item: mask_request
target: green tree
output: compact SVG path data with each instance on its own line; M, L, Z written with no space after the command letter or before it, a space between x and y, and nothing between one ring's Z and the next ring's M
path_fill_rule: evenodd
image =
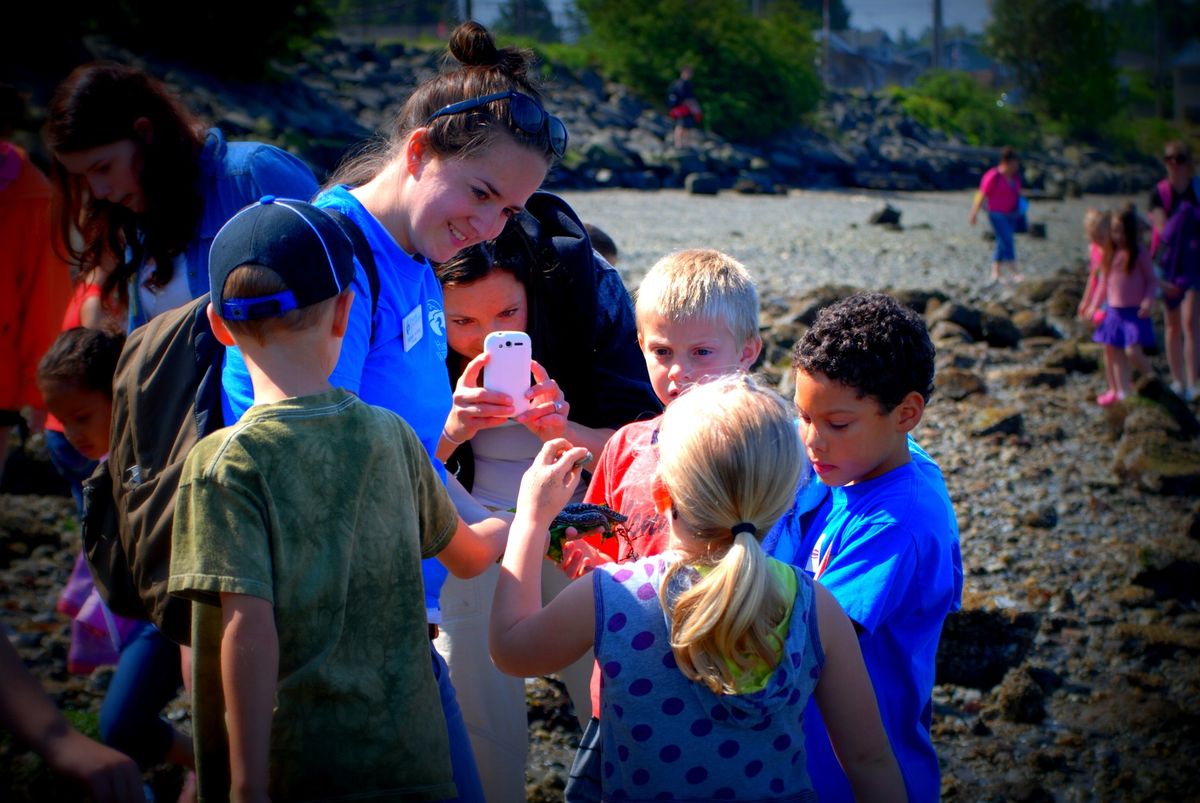
M1119 47L1124 50L1131 50L1143 53L1153 53L1159 39L1167 56L1181 49L1192 39L1200 36L1200 0L1111 0L1105 4L1104 13L1118 33Z
M694 87L710 128L731 140L746 141L762 138L796 123L817 104L821 87L814 66L815 47L811 35L811 17L791 2L773 2L766 18L755 18L740 0L580 0L577 5L587 14L592 42L611 75L645 96L665 101L666 89L684 63L694 66Z
M79 37L91 33L102 34L127 49L182 62L227 75L251 79L261 77L273 59L285 59L307 46L315 35L326 29L330 22L326 0L208 0L182 11L175 5L157 0L113 0L101 3L88 3L83 0L65 0L54 3L18 3L10 38L0 62L10 59L16 64L38 65L77 42Z
M527 36L542 42L559 42L562 38L561 32L553 20L553 16L545 0L506 0L500 5L498 18L493 27L497 33L519 36Z
M1017 83L1025 92L1033 109L1051 119L1060 121L1075 133L1091 133L1096 125L1112 117L1118 109L1118 78L1113 62L1116 50L1116 35L1104 15L1085 0L994 0L992 20L985 32L988 48L999 61L1013 70Z

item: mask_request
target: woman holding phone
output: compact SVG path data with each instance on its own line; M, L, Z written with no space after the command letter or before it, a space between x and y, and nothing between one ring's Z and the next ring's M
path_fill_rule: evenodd
M521 477L547 440L562 437L598 456L609 436L623 424L661 411L638 346L632 304L619 274L594 251L585 229L573 210L557 196L540 192L533 195L495 241L470 248L435 269L444 293L449 353L445 364L455 386L453 407L446 419L437 453L482 506L503 511L514 507ZM499 673L488 656L488 616L499 567L471 580L448 579L441 593L443 619L436 645L447 660L490 801L525 800L524 771L528 739L523 680ZM526 394L530 409L514 416L510 395L483 388L483 376L492 360L483 353L486 336L495 331L527 332L532 349L532 383ZM582 723L590 714L589 684L592 662L589 655L562 674ZM568 583L565 575L546 562L542 579L550 598Z
M378 302L373 305L367 270L359 263L349 324L331 383L354 392L366 402L393 410L411 425L433 459L453 400L445 369L447 346L442 291L430 264L448 261L461 249L495 238L544 180L552 162L564 154L568 135L560 119L546 112L531 74L531 52L497 46L488 30L470 21L452 31L448 51L457 64L417 86L401 108L386 140L341 165L312 203L341 212L361 229L378 271ZM449 731L455 780L461 800L495 800L489 787L482 788L446 664L431 644L431 655ZM233 423L253 402L253 389L243 360L231 349L223 376L227 423ZM435 559L424 562L424 582L431 637L441 619L439 592L448 572ZM507 522L477 504L451 477L446 484L463 518L474 523L491 517L507 532ZM440 459L434 465L445 475Z

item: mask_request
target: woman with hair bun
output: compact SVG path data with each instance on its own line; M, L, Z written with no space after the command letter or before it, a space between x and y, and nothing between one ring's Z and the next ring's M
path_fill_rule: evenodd
M493 560L500 555L511 517L495 515L475 502L436 457L453 399L445 365L448 348L442 290L430 264L447 261L462 249L495 238L543 182L550 165L566 151L567 133L562 121L546 112L531 73L532 53L497 46L488 30L470 21L452 31L446 69L416 88L405 102L385 139L340 165L313 204L343 213L361 228L378 271L378 302L372 306L371 284L361 263L357 266L356 295L340 358L329 381L402 416L416 431L464 519L471 523L488 522L496 535ZM483 792L446 663L431 644L431 659L446 715L459 800L483 800ZM237 420L253 402L253 390L243 360L231 350L223 376L227 424ZM430 635L435 637L441 617L439 593L447 572L436 560L425 561L424 580Z

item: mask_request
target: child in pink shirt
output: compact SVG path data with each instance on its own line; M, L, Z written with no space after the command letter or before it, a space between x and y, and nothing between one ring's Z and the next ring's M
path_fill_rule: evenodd
M1107 267L1111 257L1112 245L1110 235L1111 220L1112 216L1110 212L1089 208L1084 215L1084 229L1089 241L1089 272L1087 284L1077 309L1077 317L1082 320L1090 320L1094 325L1098 325L1103 321L1105 314L1106 286Z
M1097 398L1097 403L1106 406L1119 402L1132 393L1131 376L1131 363L1137 363L1142 370L1148 369L1142 347L1155 345L1155 334L1149 317L1156 292L1157 285L1148 251L1140 246L1138 214L1132 205L1128 205L1111 221L1110 232L1113 250L1106 281L1107 308L1104 319L1092 339L1105 345L1105 362L1108 390Z

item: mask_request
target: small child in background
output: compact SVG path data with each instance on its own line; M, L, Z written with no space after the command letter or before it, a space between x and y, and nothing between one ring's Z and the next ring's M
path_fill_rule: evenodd
M610 265L615 267L618 262L619 254L617 246L611 237L603 230L591 223L585 223L584 226L594 250L600 254Z
M1098 325L1104 320L1106 292L1105 282L1112 251L1112 242L1110 237L1111 213L1090 207L1085 213L1083 221L1084 230L1089 242L1089 273L1087 283L1077 309L1077 318L1089 321L1094 325Z
M79 327L117 331L122 328L123 310L115 298L105 298L101 287L109 271L98 269L76 278L74 289L63 317L61 328L63 332ZM65 434L63 423L51 411L45 421L45 437L50 460L56 470L69 484L80 518L83 514L82 482L92 474L96 467L97 459L83 454L72 446Z
M48 434L51 423L59 427L67 449L92 467L107 454L111 421L113 377L125 338L123 334L76 326L62 332L42 358L37 368L37 384L49 411ZM88 675L100 666L117 663L123 645L138 623L111 613L100 597L81 551L56 606L58 611L72 617L70 645L67 658L68 673Z
M1110 231L1113 251L1106 279L1106 316L1092 337L1094 341L1105 345L1105 370L1108 390L1095 399L1100 406L1109 406L1119 402L1132 393L1132 371L1134 367L1146 375L1151 369L1143 351L1144 347L1154 345L1156 341L1150 316L1158 287L1149 252L1141 243L1141 220L1132 204L1128 204L1111 220Z
M857 629L863 657L878 699L883 723L903 774L909 801L937 801L940 795L939 762L931 738L932 693L938 644L946 615L960 607L963 578L956 517L939 467L908 434L919 425L933 387L935 351L921 316L884 294L861 294L825 307L794 349L795 399L803 442L814 470L830 494L803 522L808 571L837 599ZM811 704L804 721L809 769L819 801L849 801L854 791L830 749L838 723L824 721L823 712Z
M759 541L792 502L802 474L803 456L791 409L781 398L742 373L694 385L672 401L658 424L657 468L651 483L655 506L666 523L668 539L664 553L627 564L608 563L574 582L542 608L540 564L547 550L548 524L570 497L576 479L539 485L527 473L502 566L491 614L491 656L500 670L524 677L553 672L592 649L603 670L601 737L604 759L600 790L601 799L814 800L802 736L806 705L813 700L826 716L837 753L859 801L905 801L903 780L887 739L851 624L832 596L799 569L766 556ZM548 463L564 441L545 445L538 462Z
M117 363L125 339L123 334L98 329L76 326L62 332L43 356L37 369L37 384L50 412L61 421L65 437L74 449L92 460L99 460L108 453L109 434L112 405L112 387Z
M190 738L159 715L165 705L177 696L181 680L180 647L165 649L150 621L123 618L108 610L93 583L82 551L55 608L72 618L72 638L67 661L68 672L89 675L96 667L115 663L117 667L109 683L100 712L99 728L102 741L135 759L145 769L165 761L190 769L194 765ZM50 413L63 428L64 445L58 454L77 454L76 460L98 461L107 456L110 438L114 377L125 334L80 326L63 331L40 361L37 381ZM77 311L68 310L68 317L78 312L82 320L88 308L82 303ZM103 324L104 309L96 309L101 318L88 317L89 322ZM86 303L90 290L77 291L76 298Z

